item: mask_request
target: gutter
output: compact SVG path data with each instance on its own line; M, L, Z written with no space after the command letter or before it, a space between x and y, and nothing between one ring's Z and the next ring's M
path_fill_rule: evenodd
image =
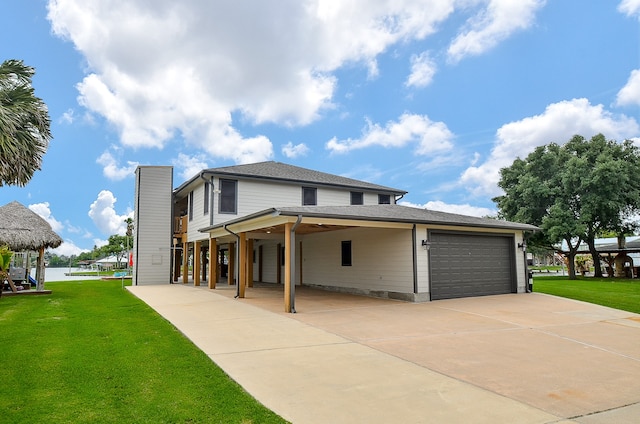
M236 242L235 255L236 259L234 265L238 263L239 261L239 250L240 236L227 228L228 224L224 224L223 229L229 233L230 234L236 237L237 243ZM237 298L239 297L240 285L239 277L235 271L234 269L234 273L236 276L236 294L233 298Z

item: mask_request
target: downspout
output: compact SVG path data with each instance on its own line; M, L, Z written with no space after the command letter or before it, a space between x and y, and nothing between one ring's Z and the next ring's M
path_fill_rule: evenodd
M295 266L296 268L295 259L295 251L296 247L295 242L295 232L302 219L302 215L298 215L296 221L291 229L290 238L290 244L291 248L290 255L290 263L291 271L290 269L291 281L290 297L291 311L292 313L296 313L295 306Z
M228 224L224 224L223 229L232 235L236 237L237 242L236 243L236 252L235 254L236 258L235 263L238 264L239 262L239 252L240 236L227 228ZM236 294L233 298L238 298L240 293L239 294L240 288L240 283L237 271L236 274Z
M417 295L418 291L417 265L417 243L416 224L413 224L412 233L412 244L413 266L413 291L414 295ZM415 296L414 299L415 302Z
M401 197L395 198L395 202L397 205L397 202L401 200L405 195L406 194L402 194L402 195L399 196Z

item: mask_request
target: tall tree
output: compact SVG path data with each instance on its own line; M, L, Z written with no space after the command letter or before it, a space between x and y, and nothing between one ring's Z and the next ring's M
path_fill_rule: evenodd
M535 244L549 246L562 240L568 244L569 273L571 278L575 278L574 257L581 241L586 241L594 260L595 276L601 276L600 258L595 247L595 238L604 231L622 231L629 226L628 221L640 206L640 152L631 142L618 143L614 141L607 141L603 135L599 134L588 140L581 136L575 136L562 147L554 143L539 147L524 160L518 158L511 166L501 170L500 186L506 194L493 199L498 205L500 215L507 219L518 220L540 226L544 230L529 241Z
M8 60L0 64L0 186L7 185L25 186L31 179L35 171L41 169L42 159L47 150L49 142L52 137L50 130L50 120L46 104L39 98L35 96L32 84L32 78L35 72L34 68L27 66L20 60Z

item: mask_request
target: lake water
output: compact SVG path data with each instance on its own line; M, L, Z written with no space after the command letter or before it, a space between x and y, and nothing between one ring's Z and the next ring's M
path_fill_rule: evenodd
M45 273L45 282L60 281L73 281L82 280L99 279L99 276L71 276L65 275L66 273L83 271L78 268L71 268L65 267L63 268L46 268ZM35 279L35 268L31 270L31 274Z

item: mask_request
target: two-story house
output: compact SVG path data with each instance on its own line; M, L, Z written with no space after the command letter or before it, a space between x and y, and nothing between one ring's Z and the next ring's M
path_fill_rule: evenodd
M457 297L522 292L528 290L523 247L523 232L536 230L532 225L452 214L398 205L397 201L407 193L402 190L276 162L261 163L206 169L168 194L172 180L172 167L139 167L136 173L136 241L134 251L134 284L173 282L200 284L204 280L212 290L224 278L225 284L235 284L238 297L244 297L246 289L256 282L284 285L285 311L294 310L296 284L354 293L413 301L424 301ZM173 203L165 203L169 196Z

